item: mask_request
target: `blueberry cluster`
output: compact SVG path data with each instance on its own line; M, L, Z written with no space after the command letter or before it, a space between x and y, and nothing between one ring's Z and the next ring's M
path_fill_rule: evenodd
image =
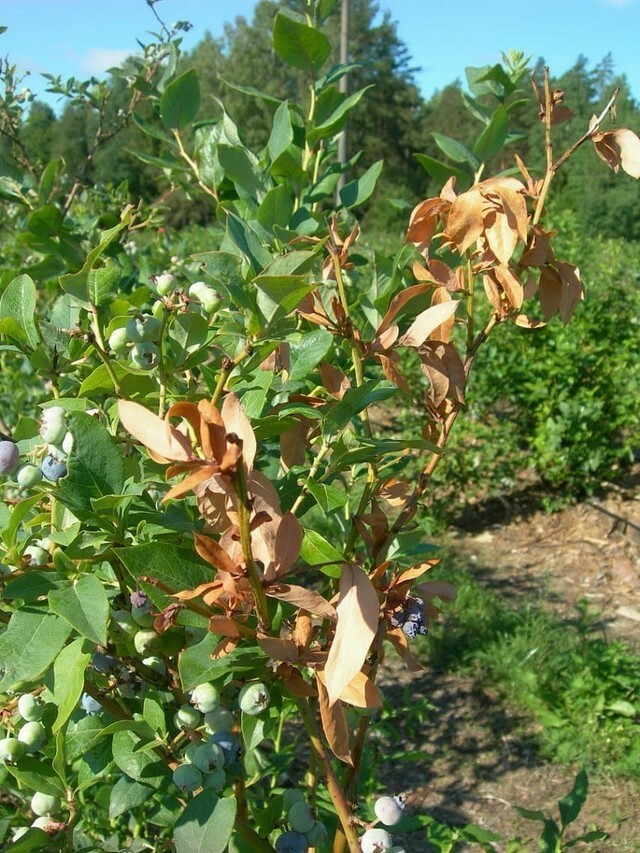
M20 453L18 447L13 441L7 440L0 441L0 475L10 475L17 471L15 478L20 489L23 490L31 488L42 482L43 478L54 484L67 474L67 459L73 445L73 435L67 430L66 411L61 406L53 406L44 409L40 421L39 432L48 449L39 466L30 462L20 466Z
M38 754L46 745L49 734L42 721L45 707L39 698L31 693L24 693L18 697L15 715L11 721L12 733L0 739L0 763L19 766L23 757ZM31 796L30 807L35 817L31 825L48 832L56 831L64 825L55 820L54 816L59 814L63 805L60 797L37 791ZM28 831L29 827L19 827L14 830L12 841L16 841Z
M226 774L239 759L241 755L240 742L231 730L235 724L235 718L232 712L223 705L219 691L213 684L206 682L195 687L190 693L190 703L179 708L174 717L174 725L188 736L189 742L182 756L182 761L173 773L173 781L182 793L191 793L202 788L220 791L226 786Z
M283 796L283 805L289 829L282 833L276 841L275 846L276 853L306 853L310 847L320 847L327 837L327 830L324 824L316 818L311 808L298 788L285 789Z
M108 342L109 348L118 356L127 356L132 366L141 370L151 370L157 366L160 355L158 344L162 325L160 320L152 314L139 314L128 320L124 326L117 328L109 335Z
M414 639L419 635L427 635L429 624L424 612L424 602L421 598L408 596L403 604L402 608L395 611L390 618L390 622L393 627L401 627L406 636L410 639Z

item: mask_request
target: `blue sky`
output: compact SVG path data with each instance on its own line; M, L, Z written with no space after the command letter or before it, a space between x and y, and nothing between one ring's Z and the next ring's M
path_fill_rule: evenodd
M397 23L400 37L408 46L415 66L422 66L415 79L426 96L464 74L465 65L482 65L499 61L501 52L514 48L536 57L543 56L555 74L571 67L580 53L586 55L593 65L611 51L617 71L626 73L635 99L640 99L640 0L506 0L491 0L482 4L475 0L379 0L380 8L389 10ZM10 28L0 39L0 56L33 73L25 83L39 95L43 93L42 71L84 79L92 74L99 76L107 68L137 49L136 37L146 41L146 34L157 26L145 0L0 0L0 23ZM179 19L189 19L195 28L185 37L185 48L193 47L208 28L214 35L222 33L223 23L241 15L250 19L256 0L159 0L156 7L167 24Z

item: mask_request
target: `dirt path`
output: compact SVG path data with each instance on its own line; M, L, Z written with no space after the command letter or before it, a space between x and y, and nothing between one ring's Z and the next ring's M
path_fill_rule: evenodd
M408 797L408 807L415 813L427 813L450 824L474 823L503 835L504 842L495 843L495 850L504 853L509 839L522 838L514 850L536 851L540 825L519 817L514 805L555 813L555 803L570 790L578 767L551 765L537 754L535 731L494 696L469 681L453 675L429 671L410 680L403 676L400 661L388 659L389 677L385 691L393 703L405 703L407 721L417 700L426 699L433 705L427 719L401 732L400 748L416 754L416 761L388 762L380 762L380 782L392 793L398 786L398 768ZM575 616L575 605L584 598L600 611L599 626L609 638L621 638L640 651L640 502L629 489L611 491L608 495L552 515L500 501L493 506L467 509L452 534L453 548L467 560L478 580L509 598L514 606L531 596L542 597L559 617ZM597 853L640 853L640 790L630 782L591 776L588 801L574 826L576 835L596 826L610 833L608 841L575 847ZM396 839L414 853L430 850L422 832ZM460 849L477 850L473 845Z

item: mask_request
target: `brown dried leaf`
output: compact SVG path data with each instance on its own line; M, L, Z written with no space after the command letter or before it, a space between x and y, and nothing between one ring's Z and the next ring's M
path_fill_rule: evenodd
M421 255L427 257L431 240L436 231L438 216L447 210L450 204L448 200L440 198L431 198L420 202L413 210L410 217L410 223L404 241L414 243Z
M580 278L580 274L579 270L575 265L564 262L556 261L555 266L559 274L562 281L562 288L559 311L561 319L565 325L569 322L573 313L579 302L584 299L584 287Z
M398 342L398 346L405 346L420 347L427 339L432 332L451 318L460 304L460 300L452 300L439 304L433 305L418 315L407 331Z
M299 556L303 538L303 530L298 520L291 512L287 512L280 520L275 539L275 552L274 556L275 574L278 577L286 574Z
M401 628L389 628L386 633L386 637L391 643L398 654L404 661L408 669L415 672L423 671L424 667L420 664L416 657L412 654L409 648L408 640Z
M437 408L445 399L463 404L465 399L464 395L466 383L466 379L463 362L452 344L435 341L427 341L420 349L421 368L430 381L429 397Z
M208 630L210 633L217 634L231 638L239 638L242 634L242 633L237 623L231 618L221 615L212 615L209 620Z
M281 584L274 584L266 587L265 592L267 596L288 602L319 617L334 621L338 618L338 614L333 606L317 592L297 585Z
M353 761L350 752L349 727L344 709L339 701L330 702L327 690L316 674L316 682L322 726L329 745L333 753L340 761L353 766Z
M335 634L329 653L325 669L327 690L330 704L335 703L343 690L361 669L377 630L379 614L379 604L376 591L368 577L360 567L352 565L344 565L341 576L339 600L336 608L338 620Z
M195 548L200 557L215 568L222 572L226 572L232 574L239 574L240 570L237 564L227 553L215 539L196 533L194 537L195 539Z
M400 360L396 353L391 352L387 355L380 353L376 355L379 360L386 378L410 396L412 392L408 381L396 363Z
M222 461L226 448L226 429L220 411L207 400L200 400L198 404L198 410L201 421L202 446L206 454L209 454L218 461ZM208 445L208 449L204 446Z
M118 411L120 420L124 428L147 448L165 459L175 461L187 461L193 459L193 454L187 437L174 428L167 422L137 403L130 401L118 400Z
M407 582L412 581L421 576L440 562L440 559L435 558L412 567L404 571L396 580L394 585L399 585Z
M622 167L625 172L636 179L640 178L640 138L626 127L607 132L594 134L592 138L598 155L616 172Z
M370 677L360 670L356 675L350 684L345 687L340 697L340 701L355 707L364 708L370 708L381 707L382 703L382 697L380 692ZM319 669L316 674L319 680L325 683L325 672Z
M431 340L449 342L452 335L455 321L453 315L449 319L432 330L428 337ZM452 300L447 288L443 286L438 286L434 291L432 298L432 305L444 304ZM455 282L455 277L452 277Z
M298 669L287 663L283 663L278 666L276 672L288 691L294 696L309 697L313 697L317 696L317 692L314 687L304 680Z
M347 376L338 368L332 365L327 362L323 362L320 368L320 372L322 384L329 394L339 400L341 400L346 392L351 387L351 383Z
M257 449L255 435L251 426L243 411L237 396L232 391L225 396L221 410L221 414L227 433L232 433L238 436L242 441L242 456L248 471L252 469Z
M478 240L484 229L483 200L480 190L476 187L456 197L448 213L445 232L446 236L455 244L458 251L461 255Z
M296 617L293 636L296 646L300 652L304 652L310 645L313 635L313 625L311 617L309 613L305 611L300 611Z
M210 465L204 465L173 487L162 497L161 504L174 499L194 490L199 485L213 476L218 468Z
M521 307L524 297L524 293L522 284L515 274L507 267L501 266L496 266L493 271L495 277L501 286L506 297L512 308L517 309Z
M501 264L508 264L515 250L518 240L518 235L512 226L507 215L497 210L493 210L488 212L485 218L485 234L488 245L492 253Z
M515 317L515 324L523 328L532 329L538 329L546 326L546 321L539 320L524 314L520 314Z
M280 435L280 445L281 461L286 468L290 468L295 465L303 465L306 459L307 439L309 433L313 425L312 421L299 415L294 426Z
M540 303L544 317L548 321L559 310L562 292L562 281L560 276L556 270L548 265L542 268L539 283Z
M299 657L299 653L298 648L293 640L276 638L261 634L258 634L256 639L259 646L268 656L274 660L291 662L294 663L298 661Z
M394 296L391 301L384 317L377 331L376 335L380 337L391 325L396 316L411 299L426 293L431 289L432 284L417 284L409 287Z
M532 233L527 249L523 253L519 262L520 266L542 266L553 261L554 256L550 241L553 234L538 227L534 227Z
M458 595L455 587L452 583L445 581L431 581L416 586L415 588L419 595L427 601L431 601L435 596L446 601L454 601Z

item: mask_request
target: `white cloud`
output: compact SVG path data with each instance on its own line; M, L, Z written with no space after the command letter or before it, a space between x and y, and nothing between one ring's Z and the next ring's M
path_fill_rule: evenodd
M88 74L97 75L104 73L109 68L120 65L132 52L130 49L104 49L96 48L88 51L82 58L82 67Z

